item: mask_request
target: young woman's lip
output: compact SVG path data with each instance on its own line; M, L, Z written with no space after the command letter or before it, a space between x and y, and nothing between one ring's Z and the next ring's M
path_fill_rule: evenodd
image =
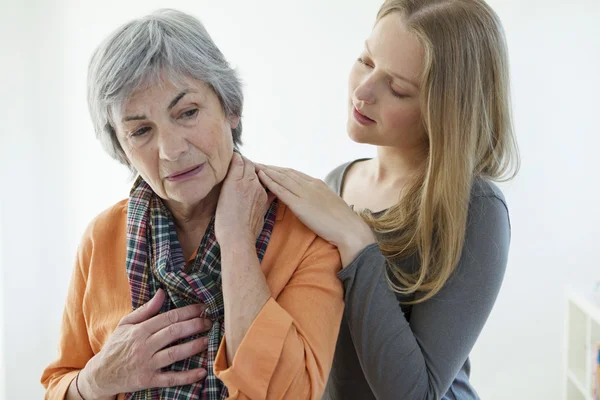
M361 113L355 108L357 107L353 107L353 114L356 120L360 123L364 125L375 123L375 121Z

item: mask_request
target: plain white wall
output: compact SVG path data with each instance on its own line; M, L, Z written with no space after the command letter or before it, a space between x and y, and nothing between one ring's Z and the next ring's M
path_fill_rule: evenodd
M0 212L0 323L3 323L4 319L4 274L2 273L4 266L3 257L4 259L2 245L3 247L2 228L3 227L2 220L2 215ZM4 329L3 325L0 325L0 400L5 400L5 371L4 340ZM2 209L2 200L0 200L0 209Z
M68 194L64 176L67 169L64 140L67 136L63 123L64 97L63 42L59 10L50 3L39 0L26 2L3 1L0 12L0 33L1 47L0 78L2 95L0 99L1 143L0 153L2 192L1 216L2 224L2 269L4 315L3 322L4 343L2 364L6 366L1 392L9 399L40 399L44 395L38 384L41 369L47 364L49 354L56 349L57 319L59 305L65 294L66 286L64 270L73 260L73 249L69 242L64 240L71 230L70 216L64 200Z
M165 6L188 11L201 19L227 58L237 67L245 84L244 153L254 160L293 167L320 177L345 160L374 154L371 148L352 143L345 135L347 74L372 26L380 1L339 0L271 1L94 1L60 0L53 2L4 0L0 12L2 46L0 114L2 118L0 158L2 184L0 264L4 283L4 358L7 399L38 399L44 396L39 380L42 370L55 356L62 310L77 244L86 225L96 214L128 194L128 172L104 154L93 133L86 106L85 85L87 62L95 46L111 31L125 21ZM490 0L502 19L508 36L512 70L515 123L523 158L522 172L514 182L502 186L508 199L513 229L511 253L503 291L472 355L474 382L483 399L560 399L562 394L563 294L566 285L583 285L600 277L596 251L599 235L600 212L596 206L598 174L595 152L600 142L596 118L600 85L600 4L596 1L540 1Z
M592 0L564 1L491 1L503 20L509 43L516 128L524 164L518 179L505 187L511 213L513 231L510 258L504 285L492 315L473 353L473 381L479 384L484 399L561 399L564 382L562 365L564 302L564 289L571 286L590 289L593 280L600 280L600 264L597 251L600 238L600 211L597 207L599 174L597 150L600 146L600 130L597 119L600 102L598 95L600 88L600 2Z

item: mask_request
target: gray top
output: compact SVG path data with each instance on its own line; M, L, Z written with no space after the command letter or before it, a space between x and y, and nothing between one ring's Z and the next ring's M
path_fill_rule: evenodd
M345 309L330 376L324 396L327 400L361 399L401 400L447 399L480 399L469 383L470 365L468 357L492 309L503 280L510 241L510 226L509 215L505 200L499 188L489 181L478 178L474 182L470 201L464 248L457 269L441 291L431 299L413 306L400 305L399 302L415 298L395 294L388 286L385 276L386 261L376 244L368 246L338 275L345 288ZM325 181L336 193L340 194L346 170L357 160L339 166L327 175ZM414 262L407 262L400 267L409 270L414 269Z

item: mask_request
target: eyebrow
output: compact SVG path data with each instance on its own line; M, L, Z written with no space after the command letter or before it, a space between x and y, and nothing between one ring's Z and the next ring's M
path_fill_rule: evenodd
M173 107L189 92L188 90L184 90L177 95L173 99L169 104L167 108L168 111L172 110ZM143 120L147 118L145 115L135 115L133 116L128 116L123 118L121 122L126 122L134 120Z
M395 73L391 71L386 71L388 74L394 77L404 81L410 84L416 88L419 88L417 87L419 86L409 79L399 74ZM368 41L366 40L364 44L365 45L365 49L368 55L372 58L373 58L369 49L368 45Z

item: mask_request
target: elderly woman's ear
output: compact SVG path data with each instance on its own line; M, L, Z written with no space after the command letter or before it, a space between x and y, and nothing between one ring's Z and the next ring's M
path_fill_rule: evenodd
M241 117L237 115L230 115L228 118L230 125L232 130L236 129L239 125Z

